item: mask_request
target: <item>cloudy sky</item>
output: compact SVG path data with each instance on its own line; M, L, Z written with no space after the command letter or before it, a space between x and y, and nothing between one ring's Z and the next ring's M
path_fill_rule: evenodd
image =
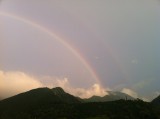
M106 90L121 91L127 93L133 96L145 99L150 100L160 94L160 72L160 46L160 0L75 0L1 0L0 3L0 81L0 97L7 97L33 88L47 86L49 87L60 86L64 88L71 93L81 97L88 97L94 94L99 95L106 95Z

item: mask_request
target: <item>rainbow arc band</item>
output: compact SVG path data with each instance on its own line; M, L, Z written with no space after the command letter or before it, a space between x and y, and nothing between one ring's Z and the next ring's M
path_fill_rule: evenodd
M23 22L25 24L31 25L31 26L36 28L52 37L62 44L65 47L70 50L73 54L74 55L75 55L86 68L90 73L93 78L94 78L95 82L96 83L102 86L99 78L97 74L92 67L86 60L81 53L76 50L76 49L63 39L55 34L55 33L51 31L39 24L34 21L27 19L17 15L5 12L1 12L0 10L0 16L7 17L11 19L18 20L16 21Z

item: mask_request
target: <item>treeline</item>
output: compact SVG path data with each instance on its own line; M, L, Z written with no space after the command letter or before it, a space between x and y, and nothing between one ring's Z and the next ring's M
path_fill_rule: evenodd
M30 108L26 109L26 108L17 109L16 106L5 109L0 108L0 119L160 119L160 105L155 105L151 103L145 102L141 100L117 100L119 101L104 102L84 103L75 103L71 104L65 103L53 103L36 108Z

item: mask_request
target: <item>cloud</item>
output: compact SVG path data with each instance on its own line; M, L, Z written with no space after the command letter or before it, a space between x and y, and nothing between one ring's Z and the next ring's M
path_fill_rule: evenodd
M73 88L69 91L72 91L69 93L73 93L73 94L82 98L88 98L94 95L99 96L103 96L108 94L106 91L111 89L106 89L102 88L99 84L94 84L94 85L87 89L79 88L74 88L76 89Z
M131 96L135 98L138 98L138 94L132 90L127 88L123 88L121 92L122 92Z
M37 79L22 72L14 71L16 72L9 71L11 72L5 72L0 70L0 97L3 98L9 97L19 93L27 91L31 89L41 87L42 85Z
M0 69L0 98L5 98L21 93L35 88L42 87L47 87L51 88L56 87L61 87L67 92L76 96L78 96L82 98L87 98L93 96L93 95L102 96L106 95L107 93L106 91L111 89L107 89L102 87L98 84L94 84L94 85L86 89L84 88L76 88L72 86L67 78L58 78L47 76L36 78L27 74L23 72L17 71L7 71L9 72L1 71Z
M43 84L47 87L53 88L54 87L61 87L67 92L73 95L83 98L88 98L94 95L101 96L107 95L109 93L105 92L111 89L107 88L103 88L100 84L96 84L96 83L90 87L88 88L76 88L72 86L67 78L63 78L59 79L61 78L49 77L43 77L43 82L45 79L45 82Z
M141 99L146 102L150 102L150 100L144 97L141 98Z
M123 88L121 92L122 92L131 96L135 98L136 100L138 98L144 101L149 102L150 100L148 98L139 96L138 95L135 91L132 90L127 88Z
M92 87L84 88L78 88L71 85L68 78L63 78L48 76L44 76L36 78L23 72L17 71L7 71L7 72L0 70L0 98L4 99L5 98L10 97L17 94L28 91L32 89L33 89L41 87L49 87L47 88L61 87L67 92L73 95L83 98L88 98L94 95L101 96L107 95L108 93L106 92L112 90L109 88L104 88L99 84L96 83L91 86ZM138 98L138 94L134 91L130 89L126 88L123 88L121 92L125 93L135 98ZM143 99L144 101L148 101L148 99L144 97L140 99ZM154 93L157 95L160 93L158 92Z

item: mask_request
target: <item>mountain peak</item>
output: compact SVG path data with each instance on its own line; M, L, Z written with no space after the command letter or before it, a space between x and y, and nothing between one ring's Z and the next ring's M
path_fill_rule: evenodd
M80 100L76 97L74 97L74 96L70 94L65 92L61 87L56 87L52 89L51 89L54 94L55 95L61 100L68 103L79 103L82 101Z
M66 92L60 87L54 87L56 88L52 88L53 93L56 95L62 94L66 94Z

